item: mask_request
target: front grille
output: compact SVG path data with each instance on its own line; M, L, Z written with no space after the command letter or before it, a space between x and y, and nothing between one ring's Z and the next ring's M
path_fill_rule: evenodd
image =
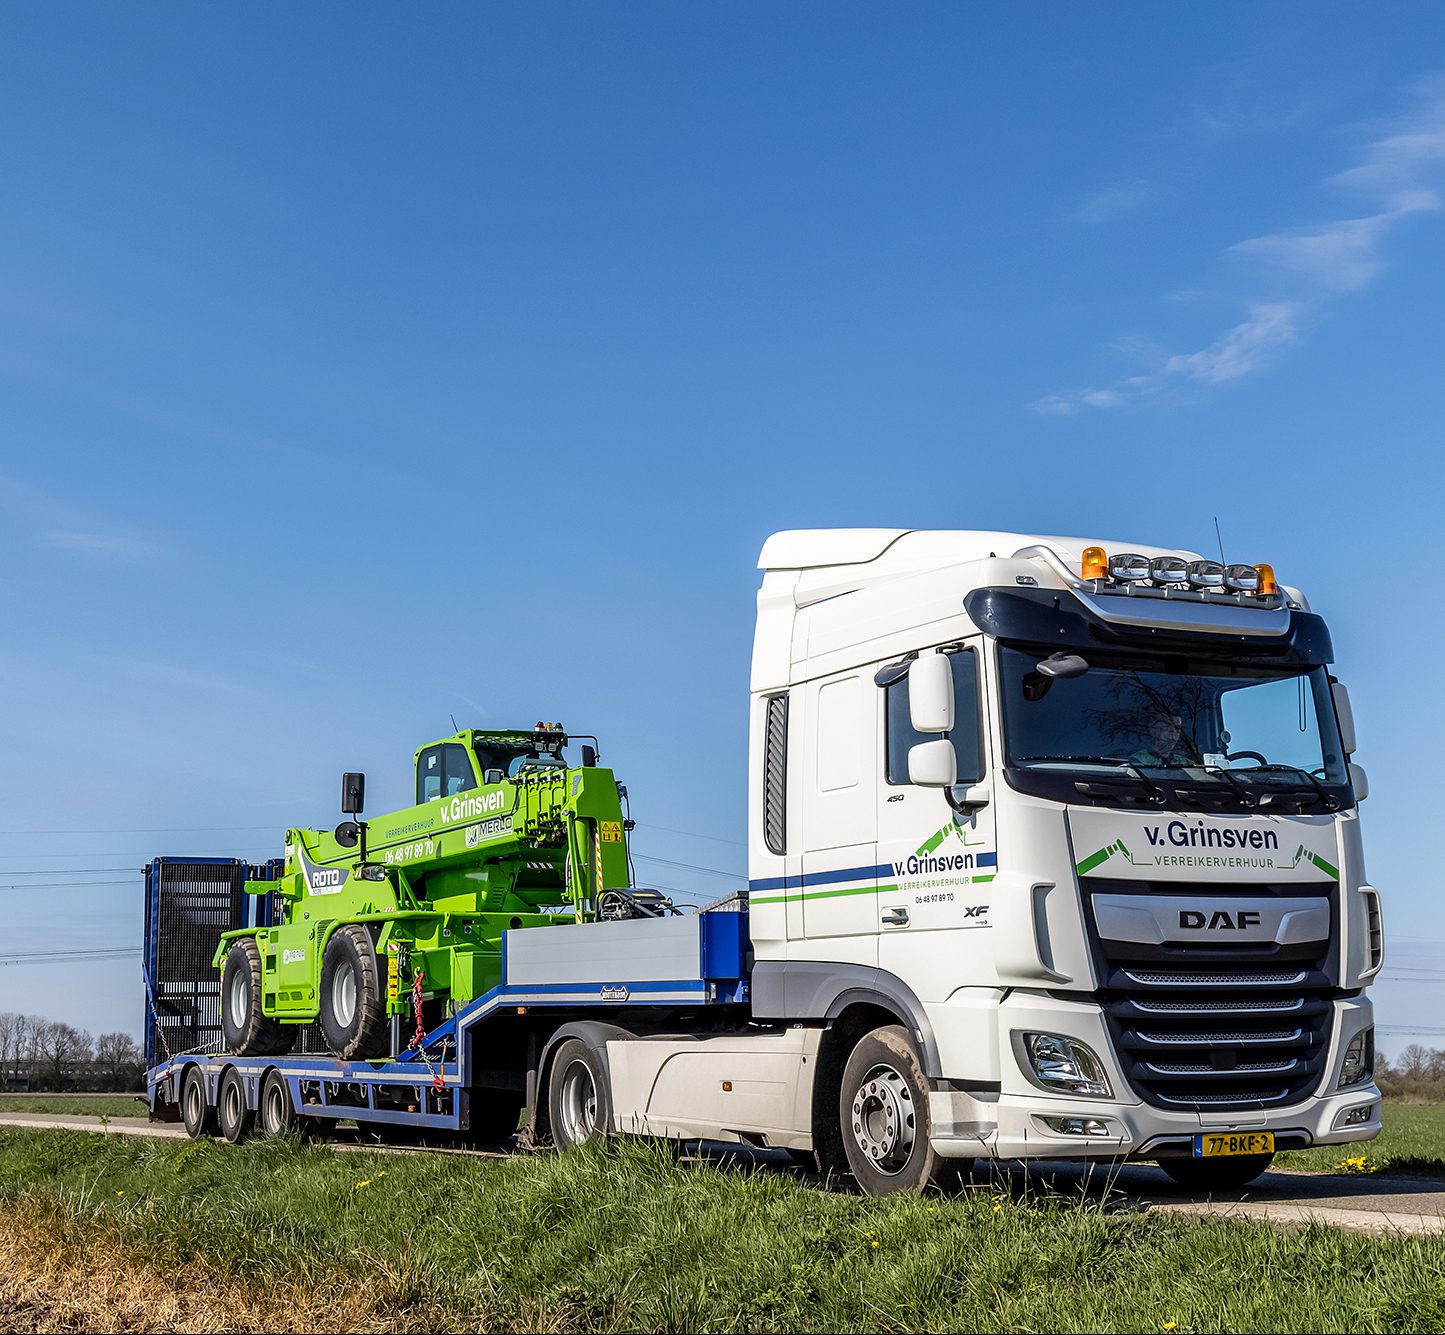
M1337 980L1330 950L1339 899L1335 885L1221 887L1084 879L1089 930L1101 984L1101 1000L1119 1062L1129 1084L1148 1104L1175 1109L1245 1110L1292 1104L1309 1096L1318 1087L1328 1046ZM1323 940L1285 944L1169 941L1157 943L1105 939L1099 933L1091 897L1104 891L1116 905L1118 895L1254 897L1329 897L1331 930Z

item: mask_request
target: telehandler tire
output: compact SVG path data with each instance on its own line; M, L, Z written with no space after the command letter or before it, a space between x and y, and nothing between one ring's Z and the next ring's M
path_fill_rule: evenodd
M248 1135L254 1120L254 1113L248 1108L244 1079L234 1067L225 1070L220 1083L217 1104L217 1117L221 1133L228 1142L238 1144Z
M208 1101L205 1078L197 1066L188 1066L182 1081L180 1103L183 1124L189 1137L194 1140L214 1135L216 1130L216 1110Z
M341 1060L361 1060L384 1055L388 1044L388 1027L379 963L373 940L365 926L354 924L337 928L326 945L321 972L319 1021L330 1052Z
M259 1056L282 1055L292 1050L299 1026L285 1024L265 1016L262 1007L262 964L259 948L254 937L244 937L235 941L228 952L223 965L221 993L221 1015L224 1047L232 1054L239 1056Z
M902 1192L922 1192L942 1164L932 1147L928 1084L917 1051L907 1030L896 1024L864 1033L846 1060L839 1098L839 1118L849 1169L864 1193L877 1196Z

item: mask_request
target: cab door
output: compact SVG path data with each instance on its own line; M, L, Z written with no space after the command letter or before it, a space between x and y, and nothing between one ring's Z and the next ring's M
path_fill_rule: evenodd
M879 965L909 981L921 995L936 988L919 986L919 969L951 971L969 950L965 937L952 940L939 934L971 932L989 926L989 908L997 861L993 803L980 807L966 817L955 813L941 789L914 786L908 779L909 747L932 738L913 731L909 718L908 679L906 674L874 689L880 735L878 757ZM954 726L949 735L956 749L958 786L989 790L981 640L947 649L954 689ZM885 681L891 675L885 668L877 676Z
M803 736L801 917L810 957L869 964L876 963L877 780L875 762L877 750L877 715L870 669L857 669L807 684Z

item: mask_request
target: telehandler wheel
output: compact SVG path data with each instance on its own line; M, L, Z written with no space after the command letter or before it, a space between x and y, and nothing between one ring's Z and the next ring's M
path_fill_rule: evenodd
M257 1118L260 1130L264 1136L274 1138L302 1131L304 1122L309 1121L298 1116L287 1081L276 1070L267 1073L262 1083Z
M599 1057L579 1039L568 1039L559 1046L553 1059L548 1082L548 1111L552 1137L559 1151L604 1140L611 1124L610 1094L607 1074Z
M342 1060L365 1059L385 1054L388 1038L388 1026L381 984L381 973L373 940L364 926L353 924L336 929L327 944L322 962L319 1021L330 1052Z
M254 1113L248 1108L244 1080L234 1068L229 1068L224 1072L219 1086L217 1104L217 1116L221 1135L232 1144L238 1143L248 1135L254 1119Z
M1158 1166L1180 1186L1195 1191L1214 1189L1229 1190L1248 1185L1268 1170L1274 1157L1273 1153L1213 1158L1185 1158L1156 1160Z
M216 1110L208 1101L205 1079L198 1067L190 1065L183 1078L180 1100L183 1124L190 1138L195 1139L214 1135L216 1130Z
M840 1091L839 1116L849 1168L860 1187L869 1195L922 1191L939 1169L940 1161L931 1146L931 1126L928 1085L912 1039L903 1026L884 1026L862 1036L845 1064Z
M262 964L259 948L254 937L244 937L235 941L228 952L223 965L221 998L223 1040L227 1051L238 1056L281 1055L291 1051L299 1027L265 1017L262 1008Z

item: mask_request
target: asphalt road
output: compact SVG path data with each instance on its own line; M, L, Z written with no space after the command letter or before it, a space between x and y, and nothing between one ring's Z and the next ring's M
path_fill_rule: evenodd
M1375 1175L1357 1177L1270 1171L1246 1189L1216 1193L1208 1201L1187 1197L1159 1170L1147 1164L1092 1170L1077 1164L1038 1162L1026 1170L1020 1164L1000 1164L993 1176L981 1165L973 1179L980 1187L1003 1186L1017 1197L1044 1190L1053 1194L1105 1197L1113 1207L1263 1220L1287 1228L1315 1222L1367 1233L1430 1235L1445 1233L1445 1180ZM186 1132L177 1124L149 1123L141 1118L110 1118L106 1124L99 1117L34 1113L0 1112L0 1126L59 1128L184 1140ZM741 1150L734 1147L709 1147L703 1158L753 1162L760 1171L797 1171L782 1154ZM392 1148L334 1141L334 1148L345 1150ZM416 1152L396 1146L396 1153ZM505 1157L499 1152L490 1152L487 1157Z

